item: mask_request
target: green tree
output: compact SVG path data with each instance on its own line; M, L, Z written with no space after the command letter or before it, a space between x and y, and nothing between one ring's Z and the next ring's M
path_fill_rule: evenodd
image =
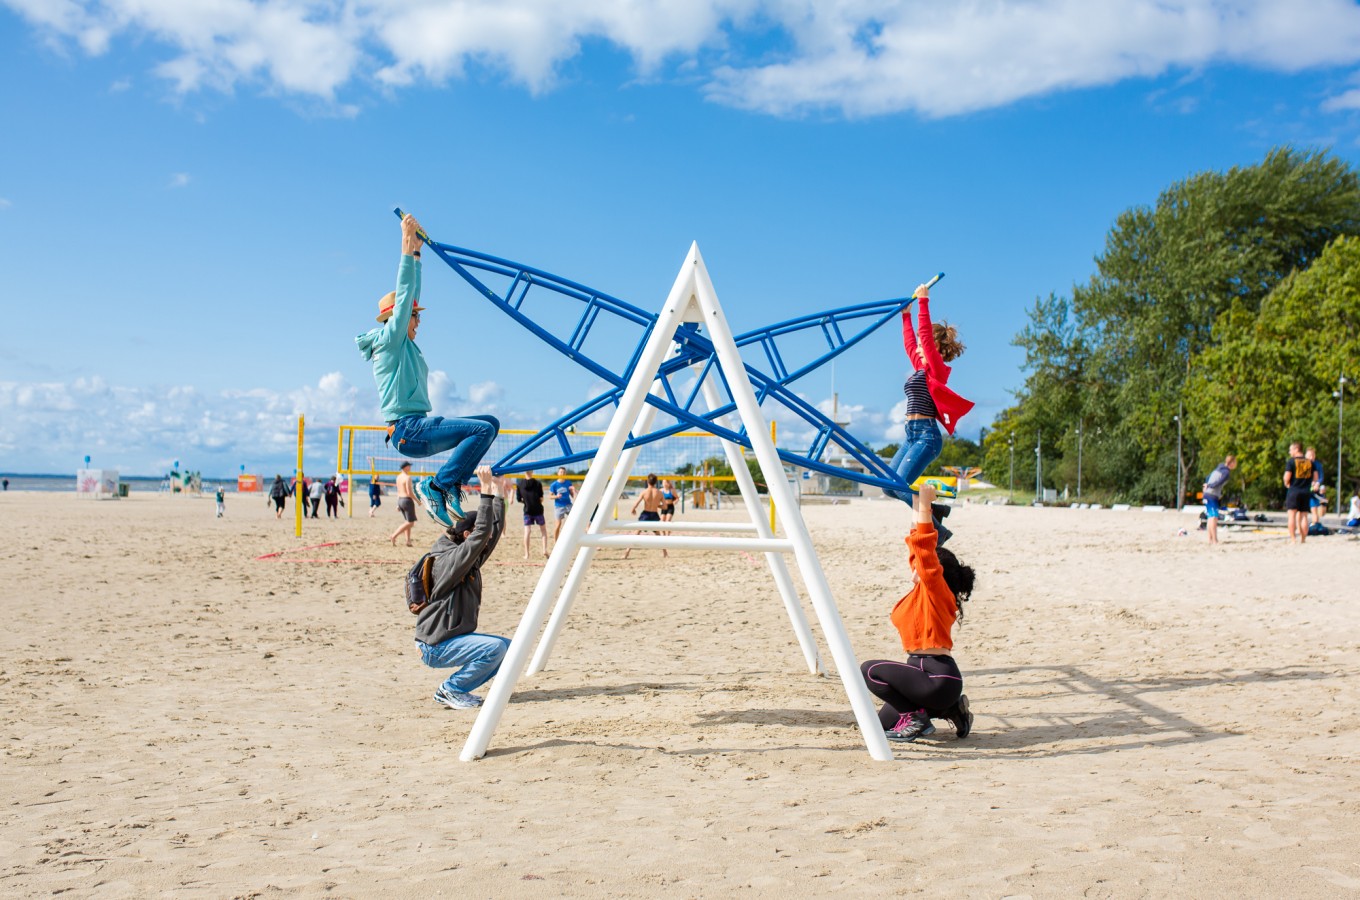
M1083 443L1083 482L1129 500L1172 499L1178 470L1176 422L1196 357L1215 345L1215 323L1232 309L1253 318L1267 295L1293 271L1305 269L1336 237L1360 233L1360 180L1346 164L1321 152L1302 152L1287 148L1274 150L1258 165L1197 174L1166 189L1153 207L1134 207L1117 217L1088 284L1075 286L1070 302L1055 296L1036 301L1029 324L1015 340L1026 352L1027 381L985 442L987 464L993 471L1011 436L1016 439L1016 483L1021 481L1021 445L1027 446L1028 484L1033 484L1033 447L1040 432L1044 433L1044 484L1059 487L1071 477L1078 424L1086 436L1098 429L1102 439ZM1189 487L1201 466L1197 449L1212 426L1191 403L1185 404L1185 450L1179 469Z
M1317 446L1330 486L1335 486L1338 409L1333 395L1343 374L1354 384L1360 370L1360 237L1336 238L1307 270L1285 278L1254 313L1239 302L1219 317L1214 329L1215 344L1194 359L1187 403L1201 422L1203 447L1209 463L1231 453L1240 459L1236 475L1249 503L1278 502L1284 494L1280 476L1290 441ZM1352 448L1360 434L1359 414L1346 429L1343 444ZM1357 464L1353 455L1342 460L1343 473Z

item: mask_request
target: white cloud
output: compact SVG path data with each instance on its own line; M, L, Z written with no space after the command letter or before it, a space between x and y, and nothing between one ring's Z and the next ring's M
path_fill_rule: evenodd
M592 41L606 41L631 55L640 74L653 78L669 63L678 77L700 84L713 101L779 116L825 110L854 117L909 111L935 118L1005 105L1025 98L1225 63L1283 72L1360 63L1360 6L1348 0L983 0L954 4L874 0L594 0L566 3L545 0L0 0L32 23L48 41L101 55L116 38L154 42L163 58L154 71L181 92L234 89L239 83L335 103L344 116L356 108L336 100L337 91L360 83L394 87L467 78L469 71L492 72L537 94L554 88L564 65ZM1360 100L1351 92L1327 101L1328 110L1354 109Z
M505 397L504 389L495 382L490 381L476 383L470 386L468 400L476 406L487 406L497 403Z
M309 465L334 465L335 425L379 421L377 408L359 408L359 391L337 373L329 373L313 384L286 391L267 389L231 390L208 394L188 385L141 388L111 385L99 377L63 382L28 383L0 382L0 447L7 469L46 472L94 451L105 466L124 467L129 474L154 474L164 468L163 459L180 459L186 466L218 476L237 471L239 465L279 468L295 458L298 414L306 415ZM44 434L42 445L33 443L32 434Z
M187 173L173 173L166 186L171 189L177 189L187 187L191 180L191 176Z
M12 207L12 202L6 198L0 197L0 209L6 209Z
M1360 86L1324 100L1321 108L1326 112L1335 112L1360 110Z

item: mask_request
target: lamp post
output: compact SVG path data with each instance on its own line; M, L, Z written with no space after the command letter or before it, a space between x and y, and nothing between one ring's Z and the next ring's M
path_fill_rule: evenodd
M1041 503L1043 498L1042 477L1041 429L1036 434L1036 445L1035 449L1036 457L1036 496L1035 500L1036 504Z
M1014 435L1013 433L1008 437L1008 442L1010 453L1010 468L1008 498L1008 503L1013 502L1014 482Z
M1184 496L1182 480L1183 475L1182 452L1182 424L1183 404L1178 404L1178 414L1174 417L1177 425L1177 451L1176 498L1172 508L1179 510Z
M1339 401L1338 412L1338 446L1337 450L1336 491L1337 515L1342 515L1342 485L1341 470L1343 441L1342 436L1342 430L1344 415L1344 387L1347 382L1347 378L1343 375L1339 377L1338 388L1333 394Z
M1079 423L1076 432L1078 439L1078 462L1077 485L1077 498L1080 500L1082 493L1082 441L1083 437L1082 428L1082 422L1079 418Z

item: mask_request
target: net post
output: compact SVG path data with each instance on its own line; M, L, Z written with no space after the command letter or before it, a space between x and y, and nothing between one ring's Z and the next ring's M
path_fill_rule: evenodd
M771 532L775 533L777 529L776 512L776 505L774 495L767 484L767 495L769 499L770 506L769 510L770 528ZM771 445L777 447L776 439L777 435L777 426L775 420L771 419L769 426Z
M295 537L302 537L302 508L299 493L303 491L304 472L303 468L304 446L304 416L300 414L298 418L297 433L297 468L295 492Z

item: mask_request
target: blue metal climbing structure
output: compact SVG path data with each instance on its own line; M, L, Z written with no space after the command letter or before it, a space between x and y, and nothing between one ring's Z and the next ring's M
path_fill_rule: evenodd
M432 240L422 232L422 240L469 285L529 332L609 385L601 394L557 419L496 462L492 468L500 475L573 464L592 458L594 450L574 445L573 434L578 424L612 406L617 407L657 317L619 299L576 282L522 264ZM867 303L816 313L747 332L734 337L759 402L775 401L813 428L812 442L803 453L781 447L778 455L786 463L872 486L901 490L906 487L884 460L788 387L793 382L828 363L909 307L914 301L909 297ZM675 350L656 374L662 392L649 394L646 401L676 421L640 434L630 434L626 447L650 443L689 429L702 429L751 449L744 430L733 431L721 423L735 409L713 346L697 325L686 325L674 336ZM604 323L615 331L619 325L636 331L636 343L627 361L610 365L586 353L586 341ZM558 298L575 305L556 328L546 327L523 309L531 295ZM715 409L706 408L701 388L708 377L714 377L725 402ZM791 337L817 335L818 356L802 361ZM835 465L826 458L829 448L838 446L864 470ZM560 455L545 461L540 451L554 445ZM752 364L752 357L765 362L769 371ZM487 282L494 279L500 282L495 290Z

